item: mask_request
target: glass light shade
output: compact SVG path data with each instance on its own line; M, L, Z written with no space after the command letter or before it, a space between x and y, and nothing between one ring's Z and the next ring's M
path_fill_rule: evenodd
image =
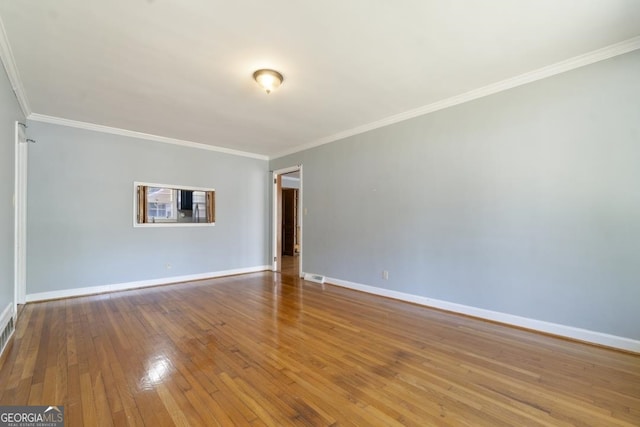
M278 72L274 70L266 69L262 69L254 72L253 76L257 83L269 94L273 90L278 88L282 84L283 80L283 76Z

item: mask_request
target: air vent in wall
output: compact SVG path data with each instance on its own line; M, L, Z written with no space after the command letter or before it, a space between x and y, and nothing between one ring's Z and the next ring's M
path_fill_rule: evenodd
M4 327L0 336L0 355L4 351L5 347L9 340L14 330L14 322L13 317L10 317L9 320Z
M324 284L325 280L325 276L314 274L309 273L305 273L304 278L304 280L318 283L323 284Z

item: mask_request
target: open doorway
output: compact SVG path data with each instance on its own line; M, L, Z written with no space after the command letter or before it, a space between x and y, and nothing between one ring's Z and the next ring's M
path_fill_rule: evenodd
M273 224L273 271L301 277L302 254L302 165L274 171Z

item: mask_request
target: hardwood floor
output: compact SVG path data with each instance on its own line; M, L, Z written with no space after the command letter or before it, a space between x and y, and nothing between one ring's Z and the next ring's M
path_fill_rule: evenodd
M0 405L64 405L67 426L182 425L318 426L331 425L388 426L400 425L509 426L565 425L592 426L640 426L640 356L580 344L335 287L304 282L289 274L261 273L64 300L27 304L22 313L15 336L0 370Z
M289 275L297 277L299 274L299 256L289 256L283 255L282 257L281 270L282 274Z

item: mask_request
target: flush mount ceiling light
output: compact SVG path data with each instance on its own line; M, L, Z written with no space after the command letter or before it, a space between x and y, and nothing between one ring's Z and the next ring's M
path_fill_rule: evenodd
M278 88L282 84L283 80L282 74L274 70L268 69L261 69L253 72L253 77L260 87L262 87L266 92L268 94L273 90Z

